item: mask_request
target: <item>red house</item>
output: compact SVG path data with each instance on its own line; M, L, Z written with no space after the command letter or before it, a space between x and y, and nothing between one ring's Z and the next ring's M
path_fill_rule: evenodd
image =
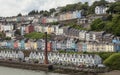
M34 26L33 25L29 25L25 28L25 32L28 33L34 32Z
M29 33L34 32L34 26L30 25L29 27L28 25L28 31Z

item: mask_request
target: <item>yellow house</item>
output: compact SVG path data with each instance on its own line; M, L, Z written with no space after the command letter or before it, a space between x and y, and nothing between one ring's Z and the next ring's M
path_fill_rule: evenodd
M103 52L103 49L102 51L103 46L104 45L100 44L98 46L98 52Z
M105 49L106 52L114 52L114 45L112 44L106 44Z
M51 27L48 27L47 31L49 35L51 32Z
M92 47L91 49L92 46L89 42L87 45L87 51L90 52L91 52L91 51Z
M26 42L25 45L25 49L28 50L30 49L29 46L28 42Z
M97 52L98 46L94 43L87 43L87 51L90 52Z
M98 44L94 43L87 43L87 52L114 52L115 51L114 44L99 43Z
M34 42L34 49L37 50L37 42Z

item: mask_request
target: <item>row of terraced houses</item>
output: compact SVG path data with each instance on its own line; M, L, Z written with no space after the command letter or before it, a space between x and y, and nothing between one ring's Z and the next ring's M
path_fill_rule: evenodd
M105 43L89 42L80 42L79 40L68 38L64 39L62 39L52 40L47 42L47 50L50 51L60 51L58 50L71 51L86 52L115 52L120 51L120 47L119 45L120 41L116 40L118 39L113 39L112 43ZM45 48L45 41L42 39L36 40L28 39L18 40L14 39L16 40L12 40L2 41L1 39L0 43L0 47L2 48L6 48L20 50L34 50L43 51Z
M82 66L87 67L98 66L102 63L102 59L97 55L93 54L75 54L61 53L57 53L49 52L48 55L48 60L49 64L58 65L62 65L75 67ZM22 61L23 61L27 63L35 63L37 61L38 64L43 64L44 62L44 57L45 59L44 54L44 52L35 52L35 51L30 53L28 56L25 56L23 52L21 51L0 51L0 60L4 60L2 59L6 60L19 61L20 58L22 63Z

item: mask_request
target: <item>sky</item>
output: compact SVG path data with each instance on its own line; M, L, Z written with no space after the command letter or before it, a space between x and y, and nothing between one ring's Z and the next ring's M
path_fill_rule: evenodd
M11 16L15 16L20 13L22 13L24 15L31 11L32 10L40 10L38 11L43 10L49 10L51 8L56 8L62 6L64 6L68 4L71 4L79 2L84 2L82 3L86 2L90 2L88 3L91 4L95 1L100 1L98 0L0 0L0 16L4 17Z

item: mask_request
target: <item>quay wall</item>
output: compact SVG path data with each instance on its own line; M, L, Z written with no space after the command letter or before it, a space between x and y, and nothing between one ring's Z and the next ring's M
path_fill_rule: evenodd
M55 65L54 65L46 64L48 65L43 64L31 63L20 62L16 61L18 62L14 61L4 60L0 60L0 66L4 66L9 67L17 68L30 70L43 71L49 71L53 72L62 73L68 74L72 72L73 73L79 73L77 72L86 73L103 73L108 71L105 71L105 69L100 70L88 69L83 69L85 68L81 69L76 69L74 68L62 67L63 66L59 67Z
M49 71L51 66L52 67L53 66L48 64L48 65L45 65L45 64L33 64L33 63L25 63L25 62L15 62L15 61L9 61L9 60L0 60L0 66L13 67L14 68L28 69L28 70L42 70L42 71ZM51 68L51 69L53 69Z

